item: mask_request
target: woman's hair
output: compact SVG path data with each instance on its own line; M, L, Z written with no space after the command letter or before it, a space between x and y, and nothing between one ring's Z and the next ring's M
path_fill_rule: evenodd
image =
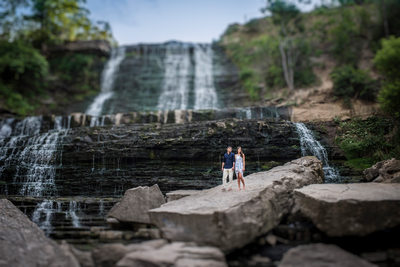
M238 146L237 149L238 151L240 148L240 154L242 158L244 157L243 148L242 150L241 146Z

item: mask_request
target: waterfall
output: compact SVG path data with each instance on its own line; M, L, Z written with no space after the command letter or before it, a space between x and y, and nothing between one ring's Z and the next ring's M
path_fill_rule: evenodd
M32 221L38 225L46 234L47 235L52 231L52 227L51 220L54 212L53 205L53 201L51 200L45 200L39 203L38 203L33 213L32 217Z
M213 51L211 45L208 44L203 47L200 45L195 45L194 49L195 69L194 85L195 95L195 102L194 109L216 109L218 106L218 100L216 91L214 86L213 69Z
M56 170L55 167L55 161L57 157L58 143L61 131L54 131L35 136L29 139L18 159L17 171L15 176L15 180L21 178L23 184L19 194L23 195L40 197L45 194L50 196L56 191L54 179Z
M116 49L112 49L111 56L106 65L102 73L101 86L101 90L100 94L96 97L92 103L88 108L85 113L91 115L95 117L101 115L104 103L110 98L112 97L113 93L113 87L116 73L121 63L125 56L125 47L119 47Z
M79 206L77 202L71 200L69 203L69 208L67 212L66 211L66 216L65 216L67 219L70 218L74 227L81 227L80 221L79 218L76 213L79 209Z
M161 110L187 109L189 102L189 78L191 65L189 44L167 44L164 66L164 80L162 84L161 94L158 103L158 109Z
M320 142L316 140L311 130L308 129L304 123L295 123L295 126L300 138L300 141L302 156L305 156L311 154L317 157L323 164L323 168L325 176L325 182L337 182L340 180L340 176L339 171L335 168L329 165L328 155L326 149L322 146Z

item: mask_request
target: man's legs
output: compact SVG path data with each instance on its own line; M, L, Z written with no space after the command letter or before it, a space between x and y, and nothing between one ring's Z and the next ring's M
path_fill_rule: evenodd
M223 185L222 190L226 190L227 179L228 173L228 169L223 169L223 174L222 181Z
M229 189L227 190L232 190L232 183L231 183L233 180L233 169L229 169Z

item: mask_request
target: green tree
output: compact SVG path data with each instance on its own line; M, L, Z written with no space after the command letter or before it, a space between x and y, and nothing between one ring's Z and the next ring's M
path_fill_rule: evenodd
M378 99L381 104L381 107L386 111L395 115L396 116L400 116L400 71L399 67L400 61L400 38L390 37L390 38L382 40L382 47L376 54L374 59L374 63L378 70L384 77L384 84L382 89L379 94Z
M22 7L28 7L28 0L0 0L0 23L1 27L0 28L0 38L8 40L15 39L18 32L23 25L24 21L23 17L17 13L17 10Z
M302 18L299 10L295 4L281 0L268 0L266 7L261 10L264 12L269 12L272 14L272 18L275 25L279 26L279 49L281 56L281 61L284 77L286 84L290 90L294 90L295 84L295 68L298 62L300 55L300 48L303 41L301 34L303 30Z
M11 110L13 110L20 114L25 115L32 110L33 107L27 99L33 99L39 95L43 94L45 85L45 78L48 72L48 64L45 58L35 49L28 44L20 41L9 42L5 40L0 41L0 97L6 101L5 105Z

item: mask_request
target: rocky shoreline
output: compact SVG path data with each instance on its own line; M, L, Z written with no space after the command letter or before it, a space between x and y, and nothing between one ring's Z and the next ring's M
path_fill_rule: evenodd
M322 184L324 178L321 162L314 157L304 157L266 171L252 174L246 177L247 191L221 192L220 186L206 190L185 192L185 191L172 192L168 195L177 197L167 202L158 187L140 187L128 190L122 199L108 214L108 218L113 219L114 227L127 227L131 230L140 225L156 225L161 233L148 237L153 240L138 243L115 241L109 244L97 245L89 250L80 250L64 242L59 246L52 242L53 251L69 257L68 266L173 266L398 266L400 262L400 249L397 241L400 236L399 205L400 207L400 185L395 183L331 184ZM29 231L25 234L30 235L42 231L8 201L1 199L0 220L0 233L6 237L0 247L0 256L7 252L5 242L9 242L18 231L10 232L7 227L17 218ZM25 257L21 256L16 260L9 257L4 257L6 264L12 263L16 266L23 266L26 260L33 264L37 260L29 257L31 251L25 247ZM35 241L34 247L40 247L49 242L42 238ZM41 261L50 265L54 259L51 253ZM28 235L26 240L35 240ZM26 247L22 242L16 245ZM379 165L388 167L388 163ZM134 208L139 204L141 209Z

